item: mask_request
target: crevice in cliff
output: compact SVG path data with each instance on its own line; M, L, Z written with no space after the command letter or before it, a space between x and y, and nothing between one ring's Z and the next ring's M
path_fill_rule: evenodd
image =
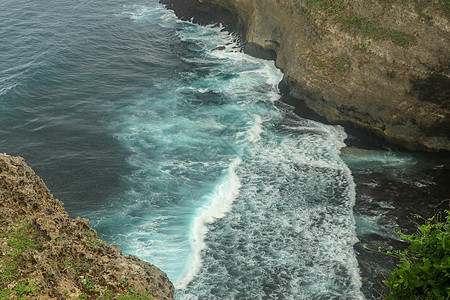
M419 100L437 104L445 109L450 109L450 77L440 72L433 72L425 79L419 78L411 79L411 83L413 87L412 92L417 94Z

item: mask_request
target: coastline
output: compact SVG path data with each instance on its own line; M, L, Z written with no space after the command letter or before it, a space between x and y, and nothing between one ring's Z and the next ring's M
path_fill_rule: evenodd
M129 277L145 281L149 274L167 282L157 268L132 256L122 256L120 250L103 242L92 227L97 229L102 239L161 267L175 284L180 271L191 267L186 263L195 252L202 256L203 267L185 292L177 290L177 298L184 298L181 294L196 295L200 298L243 298L298 297L314 285L315 294L306 298L333 298L332 294L319 291L337 283L345 289L349 298L376 298L381 290L380 282L396 264L374 250L381 246L383 250L406 246L394 236L396 225L407 231L416 230L410 212L431 216L438 202L448 196L450 158L442 154L411 153L350 125L330 126L308 120L320 117L280 84L281 100L277 88L282 75L270 60L262 61L240 53L235 41L254 56L273 60L275 53L245 42L235 26L234 42L219 26L202 27L177 20L172 12L157 4L101 3L65 13L72 3L60 6L65 12L46 10L45 3L30 2L30 10L11 3L4 15L37 16L25 21L23 29L48 25L42 15L57 15L42 40L41 57L30 65L29 41L35 36L26 30L22 39L7 34L4 43L11 51L4 65L19 80L18 87L2 95L1 144L5 153L23 156L57 196L53 198L43 182L18 159L12 158L14 167L3 167L0 153L0 192L1 220L0 242L4 259L17 257L25 262L18 264L23 276L0 291L0 296L33 298L40 288L62 287L49 296L55 298L102 298L97 292L116 292L115 297L128 296L139 282L123 281ZM230 162L247 138L251 145L245 146L240 167ZM26 251L15 254L14 235L24 239ZM13 188L5 172L13 172L21 171ZM71 39L73 43L51 44L53 36ZM233 192L238 189L240 181L243 185L230 213ZM40 267L28 273L35 259ZM289 116L284 120L273 105ZM19 295L18 290L28 287L27 295ZM111 266L118 272L101 273ZM353 284L348 284L346 273L351 274ZM147 289L137 289L147 297ZM195 231L195 244L189 244ZM64 209L56 198L65 201ZM341 189L350 196L342 198ZM0 271L6 267L0 259ZM221 205L206 206L210 201ZM194 220L198 230L191 230ZM90 222L75 216L89 217ZM217 224L207 224L213 218ZM99 42L83 44L87 40Z
M280 82L281 101L294 107L294 112L301 117L327 124L340 125L344 127L348 135L346 142L347 148L342 149L344 158L355 154L368 157L369 164L373 154L387 157L385 164L389 166L389 157L399 153L412 159L408 164L411 172L402 169L385 172L381 170L373 170L368 166L359 166L355 164L347 163L352 173L356 188L356 203L354 207L355 217L371 219L371 225L378 228L371 233L356 229L360 243L354 245L363 283L362 291L367 299L380 299L385 289L381 281L387 278L395 267L397 262L392 258L377 252L379 247L384 251L406 248L407 244L399 239L395 233L395 228L400 228L403 233L411 233L416 231L416 224L412 214L419 214L426 218L433 216L437 211L450 207L450 189L447 184L450 180L450 159L446 152L437 154L421 152L412 152L403 147L389 142L379 136L369 132L348 122L329 122L326 118L321 116L308 107L305 100L291 97L289 88L284 82ZM204 25L220 23L240 41L244 52L255 57L272 60L277 59L274 51L268 50L253 44L248 44L245 40L245 29L237 24L237 17L233 17L229 10L217 10L217 6L209 4L190 7L187 3L180 1L160 0L166 7L173 10L179 19L188 20ZM375 166L379 163L376 157L372 162ZM217 18L216 14L225 13L225 16ZM197 11L197 6L202 9Z
M411 234L417 232L417 224L421 222L413 217L417 214L429 219L440 211L450 208L450 189L448 185L450 178L450 160L442 157L429 154L408 154L404 162L397 162L392 158L388 158L389 152L384 152L388 157L370 159L373 151L367 149L366 154L371 165L379 164L380 166L371 168L366 166L360 166L347 162L352 172L356 188L356 200L354 208L354 213L357 220L357 234L359 241L355 246L363 283L363 291L368 299L379 299L386 288L381 281L387 279L396 266L398 261L378 251L380 247L382 252L405 249L408 244L400 239L397 234L398 230L406 234ZM344 162L349 155L355 148L343 149ZM399 164L394 167L389 166Z
M71 219L63 207L63 203L53 197L45 184L25 162L23 158L0 154L0 247L2 251L0 266L2 273L0 280L0 299L32 298L47 299L101 299L133 298L174 299L174 287L165 273L155 266L134 256L125 256L117 246L111 245L100 239L96 231L90 227L89 220L80 218Z
M446 51L448 47L448 8L442 7L421 11L409 3L380 3L374 0L366 2L355 0L344 5L305 0L260 2L251 0L234 2L226 0L215 1L179 0L160 0L181 19L203 24L221 23L228 31L240 36L244 52L259 58L275 59L276 64L284 73L283 83L290 87L290 93L316 112L334 124L347 123L381 137L385 140L410 150L434 152L450 151L449 132L448 71ZM430 18L430 22L420 21L421 14Z

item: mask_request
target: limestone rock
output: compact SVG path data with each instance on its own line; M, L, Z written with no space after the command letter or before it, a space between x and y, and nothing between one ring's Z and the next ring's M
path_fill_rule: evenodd
M33 299L117 299L121 297L134 296L138 299L173 299L174 288L165 273L156 267L133 256L124 256L116 246L110 245L99 238L96 231L89 226L89 220L80 218L71 219L63 208L62 203L51 195L45 184L21 158L0 154L0 274L0 299L16 299L20 296Z

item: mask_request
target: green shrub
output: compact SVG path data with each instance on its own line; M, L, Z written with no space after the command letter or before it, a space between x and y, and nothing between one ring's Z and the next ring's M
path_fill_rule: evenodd
M450 299L450 211L445 211L446 215L445 222L437 222L435 217L429 219L425 219L425 224L418 226L418 234L407 235L401 234L402 238L410 241L410 245L405 251L396 251L387 253L399 257L401 262L390 277L389 279L383 282L390 290L389 294L383 295L388 299Z

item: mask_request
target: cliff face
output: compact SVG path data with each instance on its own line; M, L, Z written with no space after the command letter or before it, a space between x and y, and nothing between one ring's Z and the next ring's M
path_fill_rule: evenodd
M133 256L124 256L118 248L102 241L94 230L90 228L88 219L71 219L63 208L61 202L53 198L44 183L21 158L0 154L0 299L17 299L21 297L36 299L153 299L173 299L174 287L165 274L156 267Z
M251 53L256 47L276 52L276 63L284 72L284 81L290 88L293 96L304 101L312 109L332 122L348 122L367 129L393 142L414 150L450 150L450 78L448 70L450 49L449 20L449 1L433 0L265 0L204 0L200 2L193 0L162 0L178 14L187 18L189 12L177 10L181 3L185 6L207 8L213 6L225 9L237 16L237 20L246 32L247 48ZM218 12L209 11L211 15Z

